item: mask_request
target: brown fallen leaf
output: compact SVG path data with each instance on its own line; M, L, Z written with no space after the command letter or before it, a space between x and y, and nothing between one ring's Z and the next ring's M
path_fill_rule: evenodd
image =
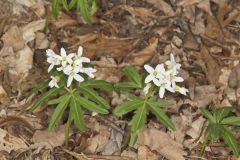
M139 137L138 142L139 145L145 145L149 147L152 151L156 151L157 152L161 155L170 160L185 160L185 158L183 156L186 154L184 150L182 145L171 139L171 137L166 133L160 130L153 128L147 128L140 132L138 136Z
M132 53L129 55L128 59L127 59L129 64L134 65L141 66L143 65L150 60L151 60L151 59L157 52L158 40L157 38L153 38L153 42L148 45L150 46L148 46L142 50L138 52Z
M148 147L144 146L139 146L138 148L138 152L137 159L140 160L159 160L160 158L160 156L156 154L153 153Z
M28 147L22 139L16 137L11 135L6 131L0 128L0 149L1 151L5 151L9 153L12 151L16 151L23 150L27 149Z
M153 5L157 8L164 12L166 16L174 16L175 14L174 10L173 9L170 4L167 3L163 0L146 0L147 2Z
M210 84L214 84L218 83L219 78L221 70L220 71L220 67L213 58L210 54L208 50L205 46L202 46L201 51L203 61L204 61L207 68L208 69L204 71L208 80Z
M204 85L202 86L197 86L195 89L195 93L194 100L197 104L197 107L204 107L210 104L213 100L214 103L218 97L217 92L216 86L214 85Z
M50 143L53 148L59 146L63 145L65 141L65 126L63 125L61 126L60 127L55 129L56 130L51 131L47 129L45 130L37 130L34 134L32 139L34 143L38 143L45 142Z
M62 12L61 12L57 20L53 20L52 23L57 29L59 29L67 26L76 25L77 23L77 21L66 14Z
M3 103L5 103L9 101L9 97L5 90L4 89L2 85L0 85L0 104Z

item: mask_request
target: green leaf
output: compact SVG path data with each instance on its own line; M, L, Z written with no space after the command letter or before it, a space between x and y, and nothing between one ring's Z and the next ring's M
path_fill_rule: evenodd
M63 100L58 104L52 116L50 121L49 128L50 129L54 128L55 124L58 122L67 106L71 97L72 96L69 95L65 96Z
M113 114L117 116L121 116L127 113L137 109L137 108L142 106L144 105L144 101L142 100L137 100L133 101L127 102L121 104L117 106L116 107L113 111Z
M225 143L230 147L234 154L234 155L239 156L239 151L236 138L235 137L232 133L227 127L223 126L222 128L221 126L221 136Z
M161 102L153 101L148 101L149 105L153 105L157 107L169 107L174 105L174 103L173 102L165 101L159 101Z
M86 81L78 84L81 86L93 88L101 89L109 91L112 91L114 89L113 84L110 83L102 80L90 80Z
M223 107L219 109L216 111L217 122L221 122L223 119L224 118L229 115L230 111L231 113L233 109L232 107Z
M167 127L171 128L172 130L176 130L176 129L173 123L169 117L159 108L156 104L147 102L150 107L151 112L159 119L160 122L161 120L161 124L162 123Z
M58 16L60 8L61 0L52 0L52 14L56 19Z
M209 140L210 140L212 144L214 142L219 138L220 134L221 125L214 123L209 123L208 128L207 126Z
M140 98L139 97L127 92L126 92L121 93L129 98L129 99L134 101L135 100L143 100Z
M80 11L81 15L88 24L91 24L91 18L90 9L88 4L88 0L78 0L77 3L77 10Z
M46 104L51 105L57 104L64 100L65 97L69 95L64 95L62 96L61 96L55 99L53 99L47 102L49 103Z
M117 88L126 89L135 89L140 88L138 89L143 88L137 84L133 82L120 82L122 83L118 83L114 86Z
M101 108L101 107L100 105L96 105L96 104L86 99L79 96L77 96L77 99L76 97L78 103L83 107L93 112L95 112L103 114L108 114L108 110L104 109L106 108Z
M77 128L81 130L79 131L83 131L81 132L85 131L84 118L84 116L83 111L82 111L78 101L78 97L73 96L71 99L70 103L70 107L73 109L69 111L73 112L74 116L74 123Z
M30 111L33 112L40 104L41 106L41 103L47 99L47 98L56 93L61 89L59 88L53 88L51 89L44 94L36 100L32 107L31 107Z
M213 123L216 123L216 121L212 114L207 110L204 108L200 108L200 110L205 117L208 118L209 121Z
M221 124L228 125L240 126L240 117L232 116L230 117L228 117L222 120L221 123Z
M135 114L130 122L131 127L131 131L134 133L135 133L144 127L144 126L146 122L147 115L147 111L145 103L144 102L143 106L139 107L136 111Z
M125 67L123 70L124 75L125 75L130 79L136 83L139 87L142 87L142 78L138 72L135 67L131 66L127 66L129 67Z
M39 91L40 91L48 87L48 85L49 81L45 81L39 84L35 87L29 92L27 93L26 97L28 97L33 94L38 92Z
M132 133L131 134L129 145L131 146L135 146L134 145L136 142L138 137L136 132Z
M109 108L109 105L107 101L98 95L98 93L92 89L87 87L79 86L78 89L79 87L79 92L83 94L89 98L93 101L100 105L106 109Z

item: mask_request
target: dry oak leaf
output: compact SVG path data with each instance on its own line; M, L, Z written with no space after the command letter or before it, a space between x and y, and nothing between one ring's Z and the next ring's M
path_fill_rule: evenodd
M24 142L23 140L10 134L6 131L0 128L0 151L5 151L9 153L14 150L15 151L20 150L24 150L28 148L28 147Z
M147 2L153 5L157 8L158 8L162 11L168 16L174 16L175 14L175 13L172 7L170 6L172 5L170 5L163 0L146 0Z
M141 132L139 133L138 138L139 136L138 143L140 145L145 145L149 147L152 151L156 151L157 152L161 155L170 160L185 160L184 155L186 154L184 150L182 145L171 139L171 137L166 133L160 130L153 128L146 128Z
M213 58L210 54L208 49L204 46L202 46L201 51L202 58L205 63L205 64L207 68L208 69L204 71L208 80L210 84L214 84L218 83L219 77L221 72L220 67Z
M148 46L142 50L138 52L132 53L129 55L128 61L129 59L128 63L132 65L142 66L143 65L150 60L151 60L152 57L157 53L158 39L156 38L154 38L152 43L148 44L150 45Z

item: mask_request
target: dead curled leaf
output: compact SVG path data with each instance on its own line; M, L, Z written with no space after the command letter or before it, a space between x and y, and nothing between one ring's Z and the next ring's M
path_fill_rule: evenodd
M205 46L202 46L201 52L203 60L204 61L207 68L208 69L204 71L208 80L210 84L216 84L218 81L220 74L221 70L220 72L220 67L213 58L210 54L208 50Z
M138 52L132 53L130 55L128 59L129 60L128 63L132 65L142 66L143 65L150 60L151 60L151 59L157 52L158 40L159 39L155 38L152 43L148 44L150 45L148 46L142 50Z
M6 131L0 128L0 149L1 151L5 151L9 153L14 150L15 151L20 150L24 150L28 148L27 146L22 139L19 138L11 135Z
M145 145L149 147L152 150L157 152L161 155L170 160L185 160L185 158L183 156L186 154L184 150L182 145L171 139L169 135L166 133L160 130L153 128L147 128L145 129L139 133L138 137L142 137L138 139L138 144L141 145Z
M152 4L157 8L158 8L166 14L164 15L170 16L174 16L175 13L172 7L170 6L172 5L170 5L163 0L145 0L149 3Z

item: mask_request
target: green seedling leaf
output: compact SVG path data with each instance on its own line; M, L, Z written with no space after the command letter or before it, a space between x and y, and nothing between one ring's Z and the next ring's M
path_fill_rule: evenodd
M151 102L149 102L151 103L147 102L150 107L151 112L158 118L158 120L162 123L167 127L173 129L171 130L176 130L176 129L173 123L169 117L168 119L168 116L155 104Z
M49 81L45 81L39 84L35 87L29 92L27 93L26 97L28 97L35 93L36 93L48 87L48 85Z
M135 114L132 119L130 123L131 127L131 131L134 133L135 133L142 128L143 128L146 122L147 114L146 104L144 103L143 105L136 110Z
M71 10L75 5L76 7L76 2L79 0L71 0L71 1L68 6L69 10Z
M210 122L215 123L216 121L216 120L210 112L204 108L200 108L200 110L205 117L209 119Z
M220 136L220 132L221 126L219 124L213 123L211 123L209 124L207 130L208 128L208 135L209 139L211 142L212 143L216 141L219 137Z
M144 105L144 101L142 100L136 100L134 101L126 102L117 106L113 111L113 114L117 116L121 116L127 113L137 109L137 108L142 106Z
M106 109L110 107L109 106L106 100L99 96L97 92L92 89L87 87L79 86L78 89L79 87L79 92L83 94L87 97L91 99L93 101L100 105Z
M120 82L122 83L118 83L114 86L117 88L124 89L137 89L137 88L141 89L142 87L137 84L133 82Z
M221 122L225 117L229 115L230 111L231 113L233 109L232 107L225 107L218 109L216 112L216 114L217 122Z
M60 8L61 0L52 0L52 14L56 19L58 16Z
M131 146L135 146L134 145L136 142L138 137L136 132L132 133L131 134L129 145Z
M62 3L64 7L68 12L69 8L67 0L62 0Z
M138 72L135 67L131 66L127 66L129 67L125 67L123 70L124 75L125 75L130 79L136 83L138 87L139 86L141 89L142 85L142 78Z
M110 91L114 90L114 88L112 84L102 80L88 80L88 81L80 83L79 84L80 86L92 88L101 89L105 90Z
M88 24L91 24L91 19L90 8L88 2L88 0L78 0L77 3L77 10L80 11L81 15Z
M76 97L78 104L79 104L83 107L93 112L95 112L103 114L108 114L108 110L105 110L107 109L101 107L100 105L96 105L96 104L86 99L79 96L77 96L77 99Z
M69 110L73 112L72 114L74 114L74 124L77 125L75 126L81 130L79 131L83 131L81 132L85 131L84 118L84 116L83 111L82 111L78 101L78 98L80 97L76 97L74 95L71 99L70 104L70 108L71 106L72 110ZM79 101L81 101L80 99Z
M51 118L49 126L49 129L53 129L56 123L58 122L67 106L71 97L71 95L66 95L63 99L57 106Z
M47 98L56 93L61 89L59 88L53 88L51 89L47 92L37 99L33 105L30 110L32 112L38 107L40 106L38 105L42 105L40 104L47 99Z
M234 155L239 156L239 151L236 138L234 136L230 130L226 127L222 126L224 127L221 127L221 136L226 144L230 147L234 154Z
M222 120L221 123L221 124L228 125L240 126L240 117L232 116L230 117L228 117Z

